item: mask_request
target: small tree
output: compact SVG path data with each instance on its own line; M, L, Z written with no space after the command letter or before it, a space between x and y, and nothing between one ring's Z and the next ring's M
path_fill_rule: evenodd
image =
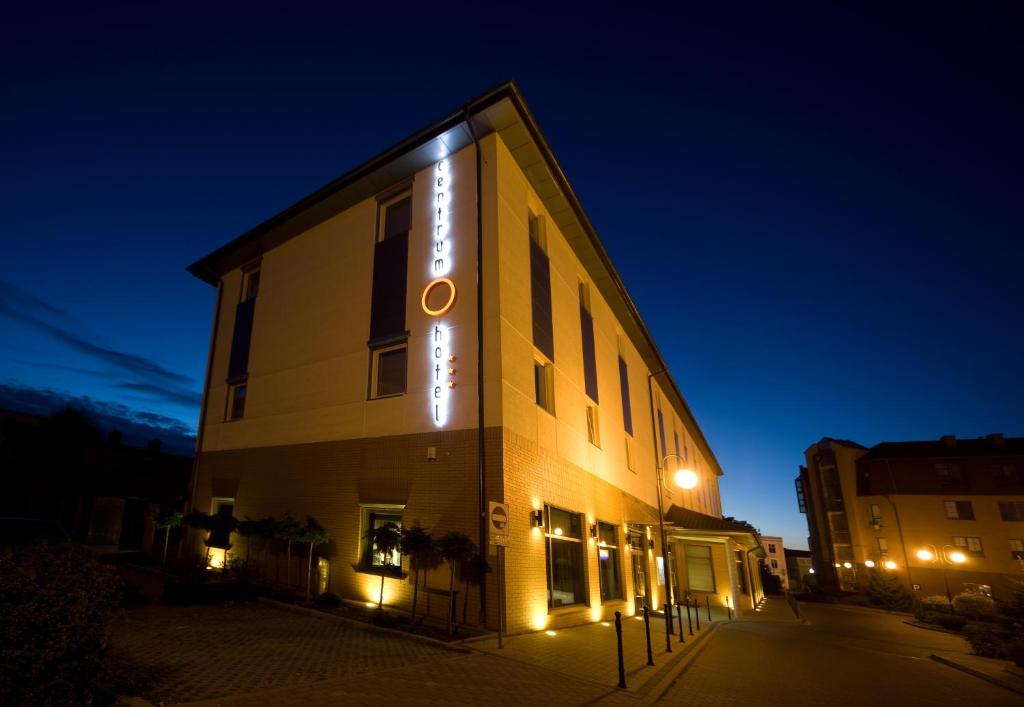
M231 513L228 506L222 506L217 513L209 516L209 536L205 542L207 549L207 562L210 548L220 549L224 551L222 569L226 569L228 564L227 559L227 552L232 547L231 540L231 534L238 528L238 521Z
M309 544L309 558L307 570L306 595L308 600L311 596L311 586L312 558L315 547L329 541L330 537L325 528L318 523L313 517L307 515L306 522L300 533L299 540Z
M424 571L424 583L426 579L426 572L438 566L441 561L436 543L429 533L417 523L409 527L402 529L402 553L410 557L410 568L414 573L414 591L411 615L411 621L415 622L417 605L420 573Z
M463 623L467 623L468 601L469 589L470 585L477 587L482 587L483 580L486 574L492 570L484 555L477 553L474 554L463 563L461 570L461 577L464 584Z
M469 537L462 533L455 531L449 531L437 541L441 556L449 565L450 572L449 595L449 635L453 635L455 628L455 612L453 598L454 594L454 585L456 569L469 559L476 551L476 546Z
M908 609L913 601L897 578L892 572L878 569L871 571L867 592L870 602L884 608L888 611Z
M247 517L238 522L238 526L237 530L238 534L246 539L246 551L245 562L247 569L250 561L252 538L258 534L258 522L250 519Z
M207 532L212 529L212 519L210 515L194 509L182 518L181 524L188 528ZM208 544L204 562L204 567L209 564L209 547Z
M161 505L154 516L154 524L157 529L162 529L165 535L163 551L162 563L166 565L170 533L173 528L180 526L184 517L182 513L172 506Z
M400 551L402 538L401 531L395 523L387 522L378 527L369 529L366 534L370 550L369 560L372 565L374 555L379 553L382 557L380 566L381 584L378 605L378 610L382 610L384 581L389 569L392 565L392 560L396 551Z
M286 543L286 585L291 588L291 549L292 543L298 541L301 535L303 528L302 524L292 517L290 513L286 513L283 519L275 524L275 537Z

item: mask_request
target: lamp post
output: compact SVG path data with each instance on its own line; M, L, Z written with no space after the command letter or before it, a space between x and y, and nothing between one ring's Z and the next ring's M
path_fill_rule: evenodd
M964 564L967 560L966 555L951 545L943 545L940 551L934 544L925 544L923 547L917 550L916 555L919 560L935 564L941 563L942 572L948 601L952 601L951 593L948 581L947 565L952 566Z
M664 513L661 488L671 491L665 481L665 468L669 459L674 457L679 460L681 466L673 474L673 482L682 489L691 489L695 487L699 480L695 472L681 465L686 462L677 454L667 454L659 459L656 470L659 488L657 493L659 530L661 541L661 549L665 581L667 602L669 607L673 606L672 597L672 585L671 568L669 564L667 538L664 525Z

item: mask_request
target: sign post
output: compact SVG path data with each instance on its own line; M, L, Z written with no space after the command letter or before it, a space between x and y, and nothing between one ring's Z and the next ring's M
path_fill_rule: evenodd
M496 554L498 594L498 647L503 649L504 599L504 552L508 542L507 528L509 516L508 505L491 501L489 505L488 517L489 527L489 544L494 546Z

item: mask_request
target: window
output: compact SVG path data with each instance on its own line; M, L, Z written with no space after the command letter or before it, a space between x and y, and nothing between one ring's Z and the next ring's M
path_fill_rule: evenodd
M677 458L677 463L680 463L682 461L682 457L680 453L680 449L679 436L677 431L673 431L674 443L674 452Z
M546 552L548 595L548 604L549 608L586 603L585 593L582 520L579 514L546 505Z
M598 410L597 406L587 406L587 424L588 438L589 442L595 446L600 447L600 431Z
M529 218L530 242L530 272L532 315L532 333L534 346L550 360L554 362L552 304L550 267L549 258L547 254L543 219L530 213Z
M940 482L949 485L955 485L963 480L963 476L961 468L956 464L951 464L942 463L933 465L936 475Z
M744 552L740 550L735 551L736 575L739 589L742 594L748 594L747 581L746 577Z
M598 394L595 345L593 317L591 313L589 288L586 284L581 282L579 286L581 330L584 380L586 393L594 403L599 403Z
M1011 554L1012 559L1024 559L1024 539L1021 539L1009 539Z
M553 386L553 367L549 364L534 361L534 368L535 400L536 404L554 416L555 413Z
M372 377L371 398L387 397L404 394L406 390L407 374L407 344L399 345L372 351L373 360L371 373Z
M617 527L610 524L598 522L598 558L600 591L602 602L622 598L622 588L620 576L620 565Z
M363 506L363 527L362 544L363 552L360 564L365 568L390 568L389 571L397 574L401 572L401 555L397 547L387 554L380 550L374 540L370 532L386 526L390 526L399 532L402 527L402 514L404 507L400 505L381 505L375 506Z
M1004 521L1024 521L1024 502L998 502L1001 519Z
M870 506L871 522L873 525L877 525L881 523L881 519L880 506L877 504L871 504Z
M974 520L974 515L971 502L967 501L945 501L944 504L947 519L956 520Z
M382 215L378 240L383 241L398 236L407 236L411 229L412 207L411 195L406 192L398 196L381 203L380 207Z
M632 436L633 432L628 374L628 366L620 354L618 360L621 398L623 415L623 422L625 431Z
M953 544L967 554L974 557L984 557L981 539L976 537L953 536Z
M772 559L770 560L772 569L778 569L778 562L776 559Z
M776 552L776 548L775 544L769 542L768 546L768 550L770 554L775 554Z
M224 515L231 516L234 512L235 502L234 498L216 497L211 500L211 515Z
M662 411L658 408L657 413L658 430L661 447L661 453L663 457L667 455L666 435L665 430L664 419Z
M243 273L243 284L241 301L248 301L256 298L258 294L260 281L260 269L256 268Z
M888 552L887 538L877 538L877 543L879 552L884 555Z
M244 417L246 399L247 395L247 384L244 383L235 385L229 387L228 420L238 420Z
M693 591L715 592L715 582L711 556L711 548L707 546L701 546L685 545L688 584L688 588Z

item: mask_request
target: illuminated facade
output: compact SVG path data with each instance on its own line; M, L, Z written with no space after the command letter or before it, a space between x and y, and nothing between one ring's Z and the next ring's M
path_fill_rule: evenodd
M802 511L807 514L810 547L818 583L828 590L854 591L866 589L871 571L892 571L914 596L957 594L965 591L999 595L1005 590L1007 577L1024 573L1024 438L1005 438L1000 433L977 439L957 439L951 436L934 441L881 443L869 449L850 441L825 438L807 449L796 485Z
M453 530L467 534L496 561L485 527L488 501L509 503L505 573L505 627L513 632L608 618L617 609L629 614L645 602L657 607L667 596L657 513L658 465L690 467L698 479L692 490L662 487L663 504L721 519L717 461L516 87L505 83L190 266L193 275L219 288L200 429L193 503L200 511L230 500L236 517L313 516L326 526L333 540L322 549L321 584L348 598L375 599L383 558L363 541L367 530L385 523L420 524L437 535ZM471 587L468 615L498 625L497 587L492 572L482 595ZM402 609L412 601L411 579L396 571L385 585L385 603ZM685 544L670 534L674 588L686 587ZM448 589L447 568L428 575L430 591ZM712 591L718 604L742 580ZM737 535L719 547L724 552L745 541ZM447 604L435 597L431 611L441 616Z

